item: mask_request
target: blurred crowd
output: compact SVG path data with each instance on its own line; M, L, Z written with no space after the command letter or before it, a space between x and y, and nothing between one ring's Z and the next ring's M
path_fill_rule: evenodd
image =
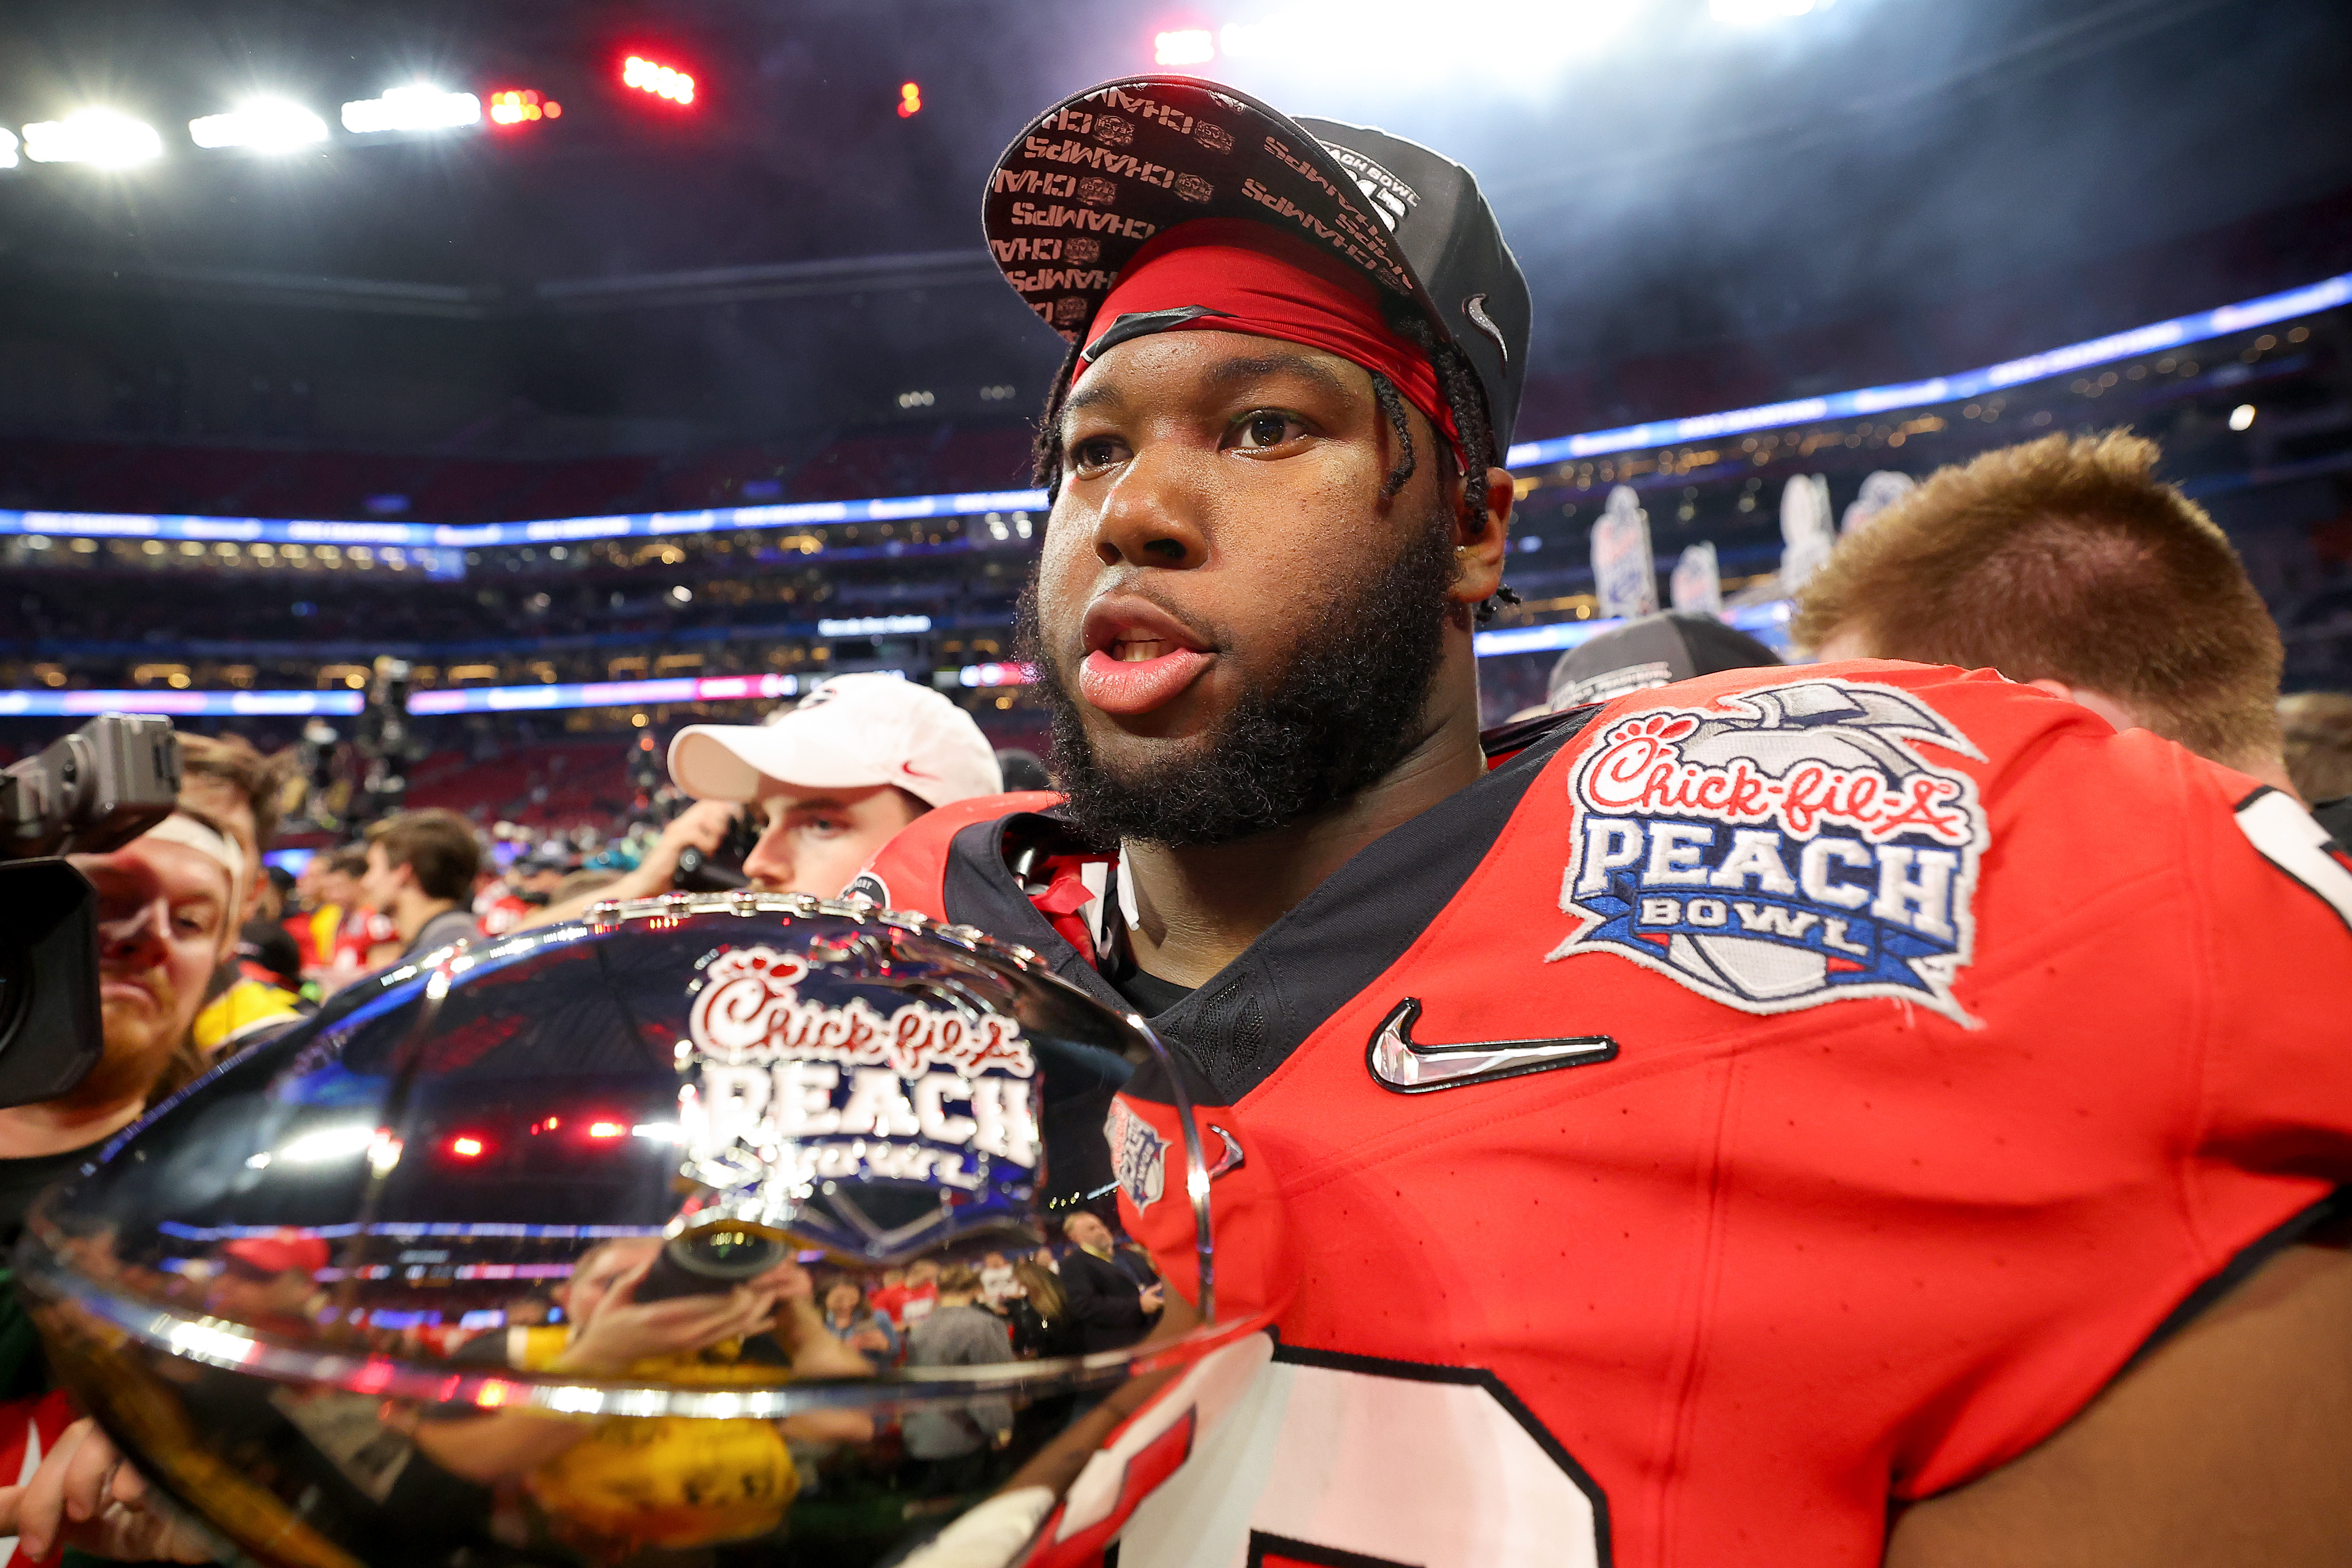
M583 826L551 834L439 807L385 817L346 843L311 852L298 874L273 863L241 874L234 949L198 987L202 1001L156 1090L172 1088L223 1050L296 1018L361 977L461 940L497 936L574 915L596 901L740 887L836 896L891 834L935 807L1006 789L1047 788L1045 768L1026 752L994 753L968 714L935 692L885 674L835 677L757 726L691 725L672 739L667 779L646 792L656 810L611 831ZM2101 437L2046 437L1947 469L1846 537L1819 570L1791 583L1796 643L1818 657L1886 657L1992 668L2086 706L2119 728L2147 728L2302 799L2341 840L2352 838L2352 693L2279 694L2278 634L2225 537L2200 509L2155 476L2160 454L2151 442L2116 432ZM1627 623L1561 655L1546 700L1521 720L1714 671L1780 663L1773 650L1702 613L1672 612ZM254 864L270 846L291 756L262 757L241 740L187 737L191 800L214 800Z
M76 858L100 893L105 1051L98 1070L59 1100L0 1110L0 1245L13 1245L30 1197L228 1051L289 1025L362 977L455 946L565 920L602 900L733 887L839 897L890 837L940 807L1046 781L1034 758L995 754L969 715L930 688L885 674L835 676L760 725L692 725L672 738L667 780L692 802L664 826L530 842L445 808L397 812L291 872L268 862L289 768L240 741L184 736L183 793L170 822L111 854ZM1902 659L1994 671L2091 711L2120 731L2147 730L2305 802L2341 850L2352 841L2352 694L2280 694L2280 637L2227 538L2202 511L2157 477L2154 444L2119 433L2006 447L1937 474L1857 530L1792 591L1796 643L1823 659ZM1147 1257L1092 1211L1067 1214L1060 1244L865 1273L782 1270L749 1306L636 1301L648 1259L615 1243L589 1253L558 1291L505 1301L467 1325L376 1325L377 1348L489 1357L517 1366L624 1367L667 1343L703 1354L719 1343L782 1336L770 1361L796 1368L919 1368L1083 1354L1132 1343L1151 1328L1165 1297ZM1714 672L1781 663L1772 651L1706 615L1676 613L1631 621L1564 655L1537 724L1581 705ZM236 1240L177 1287L254 1322L297 1311L318 1290L324 1244L294 1236ZM1022 1423L1057 1427L1073 1411L973 1399L958 1414L909 1417L897 1440L940 1496L960 1491ZM418 1447L460 1479L563 1465L585 1496L605 1455L558 1448L520 1412L482 1416L463 1442L419 1429ZM26 1337L0 1364L0 1395L36 1402L59 1400Z

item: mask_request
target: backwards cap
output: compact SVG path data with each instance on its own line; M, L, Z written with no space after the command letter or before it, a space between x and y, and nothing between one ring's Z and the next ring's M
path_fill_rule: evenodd
M1249 219L1337 260L1465 354L1482 388L1496 446L1486 461L1502 465L1520 403L1531 311L1527 284L1469 171L1427 149L1372 129L1314 120L1295 120L1236 90L1192 78L1152 76L1118 79L1061 102L1034 120L999 159L983 207L983 228L999 267L1033 311L1072 343L1134 335L1117 320L1097 332L1096 316L1138 253L1159 234L1201 218ZM1196 324L1176 310L1163 328Z
M1636 618L1591 638L1560 656L1549 679L1549 699L1554 712L1726 670L1778 666L1785 662L1765 643L1703 612L1674 611Z

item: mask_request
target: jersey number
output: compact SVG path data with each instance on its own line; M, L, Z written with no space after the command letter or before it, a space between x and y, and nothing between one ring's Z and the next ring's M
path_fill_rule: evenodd
M1564 1568L1604 1568L1609 1561L1605 1497L1598 1487L1491 1374L1284 1348L1183 1467L1140 1504L1120 1536L1118 1568L1484 1568L1538 1562Z

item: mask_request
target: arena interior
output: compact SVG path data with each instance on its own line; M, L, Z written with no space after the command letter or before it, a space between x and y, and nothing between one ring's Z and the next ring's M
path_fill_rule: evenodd
M1097 361L1046 329L1087 324L1023 297L1076 279L1129 187L1208 185L1066 106L1099 82L1198 78L1316 124L1379 128L1470 169L1525 282L1532 327L1496 329L1500 371L1478 371L1517 405L1498 466L1512 487L1499 590L1456 614L1496 773L1565 711L1628 687L1563 684L1575 651L1675 610L1729 627L1801 672L1822 655L1799 632L1810 582L1936 475L2051 436L2129 432L2156 444L2149 487L2193 504L2227 539L2280 648L2293 782L2309 806L2352 791L2352 11L2326 0L11 0L0 8L0 765L34 767L46 749L104 715L155 715L261 768L278 818L255 846L277 874L206 1004L248 982L276 999L171 1041L176 1064L125 1113L228 1092L281 1028L331 1030L363 992L390 998L427 946L466 937L462 954L589 907L589 894L736 888L906 894L913 872L861 852L819 885L770 873L753 844L790 806L730 832L696 797L749 800L678 776L680 732L797 715L846 674L901 680L976 725L989 783L911 802L1066 787L1069 737L1017 622L1090 469L1039 465L1039 425ZM538 1232L504 1250L352 1260L323 1207L139 1255L163 1300L256 1270L293 1272L403 1367L564 1322L590 1258ZM778 1426L793 1529L729 1534L609 1521L508 1533L497 1562L932 1563L934 1568L1118 1563L1050 1518L1013 1553L848 1547L804 1522L807 1504L844 1497L941 1520L984 1488L971 1451L924 1449L911 1417L842 1431ZM1575 1486L1566 1554L1400 1524L1393 1547L1341 1531L1307 1541L1271 1501L1231 1561L1256 1564L1727 1563L1732 1533L1643 1501L1645 1460L1559 1427ZM1140 830L1014 862L1005 882L1115 979L1106 1017L1197 1005L1207 1059L1283 1037L1280 1010L1193 972L1149 971ZM1810 943L1803 996L1704 958L1726 903L1644 898L1678 934L1623 937L1644 982L1737 1010L1745 1024L1790 1019L1877 958L1840 936L1863 885L1757 887L1814 902L1772 916ZM905 1374L917 1324L935 1300L1003 1315L1058 1293L988 1252L985 1285L826 1273L831 1243L793 1229L822 1289L847 1281L863 1354ZM1870 915L1982 877L1980 915L1881 984L1906 1020L1981 1026L1954 973L1999 937L1990 892L1999 877L1921 839ZM1906 1508L2017 1458L1999 1441L1876 1456L1895 1477L1845 1532L1760 1522L1755 1562L1873 1563ZM221 1562L486 1563L487 1534L356 1547L390 1494L341 1464L341 1522L306 1557L201 1501ZM435 1125L444 1166L608 1126L604 1079L540 1103L517 1092ZM1412 1042L1468 1038L1418 992L1342 1052L1401 1095L1449 1086L1442 1051ZM1035 1265L1160 1245L1109 1181L1058 1193ZM394 890L414 812L469 831L478 856L461 897ZM1532 957L1608 941L1599 905L1579 903L1610 866L1640 863L1594 837L1584 882L1547 862L1529 921L1585 922ZM496 1213L593 1228L604 1200L576 1163L534 1167L537 1197ZM1485 1048L1639 1054L1626 1019L1530 1024ZM551 1515L595 1489L468 1470L417 1438L412 1478L436 1465ZM90 1406L187 1506L191 1475L124 1406ZM1294 557L1350 581L1360 544L1302 511ZM1029 1455L1100 1392L994 1432L995 1452ZM2179 1560L2321 1564L2352 1538L2336 1517L2279 1554ZM880 1491L819 1456L877 1441L906 1444ZM1461 448L1362 361L1443 475ZM1165 1263L1110 1277L1158 1322ZM1280 1092L1264 1066L1207 1073L1232 1101ZM611 1113L628 1148L684 1138L669 1120ZM1493 1077L1536 1071L1496 1057L1463 1088L1413 1107L1461 1110ZM2343 1139L2296 1145L2295 1177L2336 1168ZM2169 610L2183 646L2235 602ZM1342 1363L1269 1351L1302 1389ZM2096 1385L2037 1387L2049 1409L2080 1410ZM108 1537L91 1549L164 1555L161 1536ZM1130 1546L1129 1565L1225 1560ZM2148 1562L2119 1546L2048 1562ZM1504 1245L1456 1211L1439 1230ZM2292 802L2285 777L2223 758ZM1005 193L1032 192L1031 216L1001 216Z

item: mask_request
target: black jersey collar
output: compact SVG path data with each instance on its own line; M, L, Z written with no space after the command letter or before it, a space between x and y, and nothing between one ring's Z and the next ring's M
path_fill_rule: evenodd
M1596 709L1583 709L1522 744L1482 779L1366 846L1263 934L1226 967L1152 1023L1225 1103L1234 1103L1266 1078L1327 1019L1389 968L1455 896L1486 856L1542 768L1583 728ZM1021 814L966 827L951 841L943 885L947 917L1034 949L1064 977L1121 1012L1129 1006L1087 959L1056 934L1023 891L1005 861L1006 838L1063 831L1054 817Z

